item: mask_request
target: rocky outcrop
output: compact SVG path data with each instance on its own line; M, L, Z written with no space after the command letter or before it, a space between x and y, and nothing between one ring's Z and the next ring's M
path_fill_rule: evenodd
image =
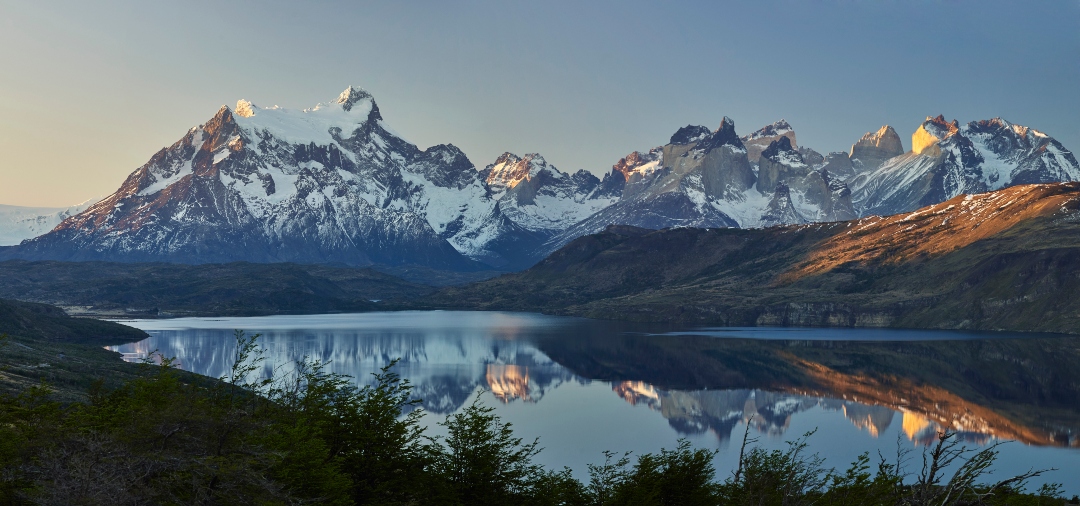
M582 170L572 174L564 173L546 161L541 155L533 153L520 157L511 153L505 153L479 173L487 184L490 194L496 201L500 212L516 224L528 231L548 237L564 230L612 203L613 197L597 195L601 181L589 172Z
M892 126L884 125L876 132L868 132L851 147L849 157L855 171L859 172L877 169L887 160L905 153L900 138Z
M849 181L857 210L862 214L897 214L944 201L961 194L969 194L1035 182L1069 181L1080 180L1080 168L1073 154L1052 138L1036 130L1013 124L999 118L961 125L957 120L947 121L940 115L927 118L912 136L912 152L887 160L880 168L860 173Z
M795 133L790 124L782 119L743 137L741 139L747 150L748 159L753 163L757 163L759 161L761 154L773 141L777 141L782 137L787 137L792 147L798 148Z
M790 192L790 188L785 183L778 183L775 187L768 205L762 214L760 220L761 226L766 227L778 225L805 223L806 221L798 212L793 205Z
M534 263L540 243L615 200L595 198L600 181L588 172L562 173L535 154L520 158L508 153L485 171L478 171L460 149L446 143L422 150L389 131L371 94L352 86L334 100L303 111L260 107L242 99L234 109L223 106L211 120L190 130L181 140L155 154L148 163L131 174L116 192L86 210L61 222L53 231L5 252L8 258L76 260L147 261L194 263L241 261L367 264L413 264L442 269L464 270L484 268L478 261L495 267L522 268Z
M841 180L846 180L855 175L856 171L848 153L844 152L832 152L825 156L823 168L830 173Z
M851 219L856 217L851 201L851 192L843 182L832 176L824 169L815 169L810 166L799 152L794 149L787 137L781 137L778 141L774 141L762 153L759 163L757 187L760 192L772 185L777 190L770 202L769 209L762 217L762 224L799 223L810 221L835 221ZM775 207L783 195L779 193L782 187L784 193L788 193L787 200L793 200L789 193L793 193L799 205L792 204L799 219L788 222L777 221L777 217L792 216L791 214L777 213Z
M759 162L759 167L756 185L759 192L768 192L780 182L803 177L809 170L809 166L805 164L800 154L794 149L788 137L780 137L779 141L775 140L762 152Z

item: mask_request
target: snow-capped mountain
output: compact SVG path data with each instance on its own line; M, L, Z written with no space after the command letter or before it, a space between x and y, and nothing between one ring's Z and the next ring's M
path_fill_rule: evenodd
M759 163L757 190L764 195L770 188L774 189L768 215L763 215L759 221L760 226L825 221L843 221L856 217L847 185L821 167L822 161L816 160L810 161L790 144L788 137L781 137L762 152ZM778 217L771 212L787 207ZM778 201L784 199L786 204Z
M849 156L850 164L853 168L853 173L869 171L877 169L886 161L904 153L902 142L899 136L891 126L885 125L875 132L869 132L852 145Z
M541 155L533 153L520 157L511 153L505 153L479 173L500 212L515 224L546 239L562 231L615 202L618 197L601 191L599 178L582 169L572 174L562 172L545 160Z
M259 107L241 99L233 110L224 105L209 122L191 129L177 143L156 153L147 164L133 172L116 192L42 236L26 242L7 256L72 260L165 261L201 263L242 260L262 262L276 261L411 264L450 269L470 269L479 261L498 267L521 268L532 264L533 250L553 233L590 214L610 200L590 199L600 181L586 172L563 174L535 154L522 159L507 155L481 173L456 146L445 144L422 150L390 130L371 94L351 86L334 101L304 110Z
M795 133L788 123L782 120L743 137L737 136L733 120L725 117L716 131L692 125L678 129L666 145L644 152L634 152L619 161L601 183L601 192L616 193L622 191L620 200L557 235L544 249L550 252L580 236L598 232L613 224L659 229L678 226L711 228L724 227L756 227L773 225L849 219L855 216L847 186L822 168L827 164L823 156L807 148L798 149L793 142ZM760 146L764 138L769 141L758 153L756 172L750 157L750 149L744 141Z
M115 193L88 207L29 210L0 206L0 241L22 244L0 250L0 258L179 262L194 263L235 261L413 265L452 270L526 268L577 237L601 231L612 224L657 229L671 227L753 227L851 219L862 215L906 212L962 194L1027 183L1080 180L1080 169L1073 154L1045 133L997 119L961 124L929 117L912 137L911 151L905 153L897 132L889 125L865 135L846 152L821 153L797 144L794 128L783 119L741 137L726 116L716 130L692 124L677 130L665 145L625 155L601 180L586 171L562 172L538 154L503 154L480 171L459 148L447 143L421 149L388 128L372 95L352 86L334 100L303 111L258 106L244 100L219 112L133 172Z
M18 245L21 241L47 233L65 219L83 211L100 199L92 199L72 206L59 208L0 205L0 246Z
M1072 153L1051 137L1034 129L1010 123L1000 118L972 122L961 126L958 121L947 122L941 115L927 118L912 136L911 151L889 159L876 168L862 172L848 181L853 191L853 200L860 215L879 214L884 215L905 212L947 200L962 193L971 194L1022 184L1080 180L1080 166Z
M748 158L753 164L759 161L761 154L773 141L777 141L782 137L787 137L792 147L798 149L794 130L786 120L781 119L750 134L742 136L741 139L748 152Z

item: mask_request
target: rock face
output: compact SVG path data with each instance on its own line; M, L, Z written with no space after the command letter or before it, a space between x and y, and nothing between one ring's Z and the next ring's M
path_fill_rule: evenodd
M912 151L890 159L876 169L860 173L849 181L856 209L861 215L876 214L885 215L911 211L920 207L942 202L962 193L977 193L1022 184L1080 180L1080 168L1074 155L1054 139L1039 131L1011 123L999 118L960 125L956 120L949 122L940 116L927 118L912 136Z
M552 237L610 205L616 201L621 191L616 189L604 194L600 179L583 169L573 174L563 173L538 154L526 154L523 158L508 152L504 154L480 172L480 177L487 184L489 198L496 204L491 214L501 216L504 221L492 234L495 238L489 247L500 252L507 261L496 263L499 267L520 268L529 266L537 260L536 251Z
M868 132L851 147L849 157L855 171L859 172L877 169L888 159L901 155L905 152L900 138L892 126L884 125L876 132Z
M748 230L673 229L633 233L613 226L598 235L579 238L526 271L443 292L432 298L439 307L550 312L590 317L689 322L730 326L765 325L878 326L1076 332L1080 303L1080 284L1068 281L1080 276L1080 182L1017 186L982 194L961 196L918 210L883 218L872 217L837 223Z
M414 264L454 270L477 268L477 261L505 268L521 268L532 264L535 248L551 235L603 206L586 198L600 183L588 173L563 174L534 154L521 159L508 154L483 172L477 171L466 155L453 145L438 145L422 150L388 130L372 96L352 86L331 102L301 111L259 107L241 100L234 110L223 106L209 122L191 129L179 142L156 153L147 164L133 172L115 193L81 213L63 221L54 230L5 253L9 257L70 260L155 261L191 263L246 261L342 262L348 264Z
M856 171L848 153L844 152L832 152L824 157L823 168L833 175L841 180L846 180L855 175Z
M763 216L762 224L786 224L823 221L839 221L851 219L856 217L851 200L851 192L843 182L828 173L827 169L814 169L799 152L794 149L787 137L781 137L778 141L774 141L763 151L759 161L758 182L758 190L763 193L770 187L782 185L789 201L794 200L791 205L794 214L785 214L788 218L783 221L766 220ZM774 199L781 193L777 190ZM774 207L770 202L770 213Z
M773 141L777 141L782 137L787 137L792 147L798 149L794 130L786 120L782 119L741 138L748 152L748 159L753 163L757 163L762 153Z
M753 227L851 219L861 215L903 213L957 196L1020 184L1079 180L1080 172L1075 156L1047 134L997 118L963 124L928 117L912 137L912 151L906 153L891 126L865 135L847 152L821 153L797 144L794 130L784 119L741 137L726 116L715 130L693 124L678 129L664 145L626 155L601 180L587 171L562 172L538 154L504 154L479 171L460 149L446 143L422 149L389 130L371 94L352 86L334 100L303 111L260 107L241 99L234 108L225 107L132 173L116 192L88 208L56 213L53 231L0 251L0 258L201 263L234 261L414 265L453 270L526 268L573 239L618 225L657 229L675 227Z
M825 163L824 157L808 148L797 149L793 143L794 131L783 121L768 126L749 136L737 136L733 121L725 117L715 131L693 126L683 127L673 135L669 144L655 148L646 153L634 152L619 161L601 184L602 188L623 189L620 200L555 236L544 248L545 254L578 237L598 232L613 224L655 229L674 227L753 227L848 219L855 216L850 199L850 191L841 180L821 168ZM758 169L755 174L744 139L757 142L766 137L771 139L759 153Z

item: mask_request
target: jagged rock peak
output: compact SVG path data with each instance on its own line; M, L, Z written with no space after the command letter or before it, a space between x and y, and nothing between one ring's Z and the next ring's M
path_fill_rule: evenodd
M670 144L681 145L689 144L697 142L706 137L711 133L707 127L699 125L687 125L687 126L680 128L676 133L672 135L669 142Z
M635 168L649 162L653 158L636 151L634 151L625 157L620 159L612 168L614 172L622 173L627 178L629 177L629 173Z
M875 132L866 132L851 148L849 157L861 161L865 169L871 169L875 168L888 159L904 153L901 139L893 127L885 125Z
M1048 135L1036 129L1012 123L1000 117L996 117L988 120L981 120L969 122L966 126L967 133L976 132L1011 131L1016 135L1022 137L1032 136L1038 138L1048 138Z
M912 136L912 151L917 154L921 154L931 147L936 145L941 141L955 134L959 131L959 122L955 119L951 122L947 122L942 114L935 117L928 116L924 122L916 131Z
M518 162L522 158L511 152L505 152L498 157L495 161L493 165L512 164Z
M796 151L792 146L789 138L785 136L771 142L767 148L762 152L762 156L772 159L774 159L782 152L794 152Z
M742 139L745 142L755 139L765 137L779 136L793 131L792 127L785 119L781 119L750 134L743 136Z
M361 88L353 86L348 86L333 102L337 104L340 104L345 111L350 111L357 102L364 100L371 100L374 102L372 95L365 90Z
M717 133L726 133L735 134L735 125L733 120L726 116L725 115L722 119L721 123L717 130Z
M786 120L781 119L754 132L748 135L742 136L741 139L747 151L748 159L751 163L758 163L760 159L762 152L770 143L776 140L780 137L787 137L793 148L799 149L797 144L794 130Z
M531 180L543 171L549 172L553 177L562 178L564 174L552 165L548 164L540 154L534 153L529 153L521 157L507 151L499 156L493 164L488 166L484 172L485 182L494 189L506 189L513 188L522 182Z
M877 132L867 132L853 145L853 149L857 146L873 146L879 148L893 145L893 141L895 140L896 145L901 145L900 137L892 126L888 125L883 125Z
M701 141L694 149L697 150L707 151L727 145L739 150L745 150L745 147L735 130L735 126L733 120L725 116L717 130Z

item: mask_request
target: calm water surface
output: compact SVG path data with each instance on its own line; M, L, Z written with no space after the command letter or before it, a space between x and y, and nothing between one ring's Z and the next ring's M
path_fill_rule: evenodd
M641 454L675 446L681 437L698 447L718 449L717 474L725 477L736 464L738 442L747 424L761 447L786 448L785 442L816 429L809 443L833 467L843 469L863 451L895 456L897 447L914 450L908 471L917 472L918 454L943 426L958 430L971 447L1003 440L1018 440L1002 447L995 477L1022 472L1036 466L1060 469L1032 483L1062 482L1069 494L1080 493L1080 406L1074 403L1076 371L1059 372L1074 388L1039 390L1029 402L1022 396L1000 401L950 380L926 387L928 366L918 364L919 357L947 355L961 346L975 346L973 354L992 362L1013 363L1014 347L1003 353L981 347L990 340L1018 336L953 332L834 329L686 329L520 313L434 311L354 314L124 321L151 334L150 339L110 348L135 361L154 350L176 358L183 369L214 377L224 375L234 350L233 329L262 334L269 364L288 364L306 357L329 363L329 370L349 375L363 383L393 359L400 359L396 371L411 381L427 415L423 419L431 434L442 433L437 423L478 396L527 440L539 436L543 449L538 461L552 468L570 467L583 478L586 464L602 462L604 450ZM905 362L887 371L901 379L883 383L859 374L834 374L816 364L843 365L873 355L884 363L910 361L912 381L904 380ZM1036 339L1029 335L1030 342L1060 343L1060 338Z

